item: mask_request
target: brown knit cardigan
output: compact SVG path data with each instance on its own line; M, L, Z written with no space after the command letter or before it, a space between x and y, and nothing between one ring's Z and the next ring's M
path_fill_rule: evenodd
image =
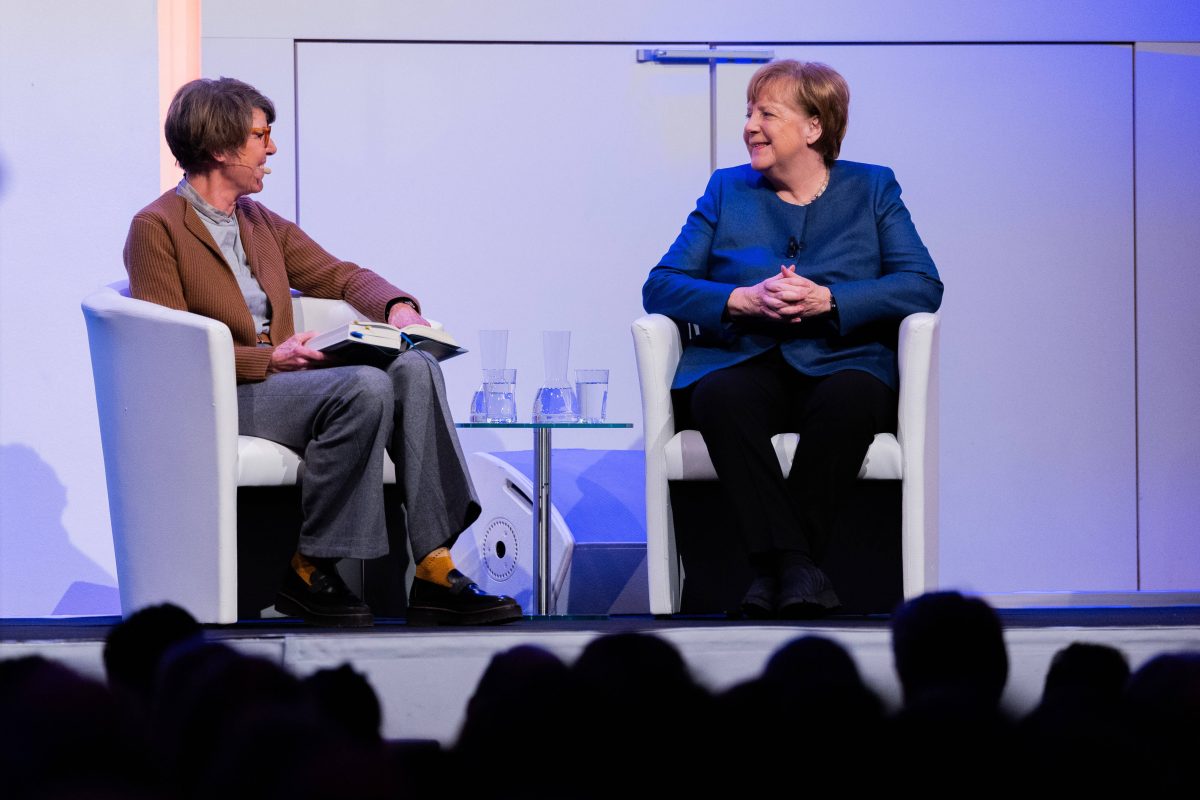
M256 345L256 327L236 278L196 211L173 188L134 216L123 251L133 297L216 319L228 325L233 339L237 382L241 383L265 380L273 348L295 334L290 290L292 286L308 296L345 300L370 319L383 320L389 302L401 298L415 299L371 271L333 257L312 240L299 227L247 197L238 198L236 209L243 247L252 270L271 304L270 347Z

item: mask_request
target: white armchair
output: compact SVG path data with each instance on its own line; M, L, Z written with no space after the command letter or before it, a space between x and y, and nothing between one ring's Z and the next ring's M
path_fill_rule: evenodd
M898 435L877 434L865 457L859 479L902 480L902 536L903 592L908 598L937 587L937 528L938 314L918 313L905 318L900 327L898 352L900 376ZM677 480L716 480L717 476L701 434L694 430L677 431L669 389L683 349L676 322L656 313L637 319L632 327L642 398L645 452L647 556L650 608L653 614L669 614L679 611L684 575L676 547L668 481ZM799 439L795 433L778 435L771 439L784 474L788 474Z
M149 604L171 602L188 609L201 623L237 622L237 487L295 485L304 470L299 454L269 440L238 435L236 390L231 333L222 322L130 298L124 281L91 293L82 303L89 339L101 433L122 610L125 616ZM323 330L361 316L343 301L293 297L296 330ZM385 457L385 482L394 483L394 465Z

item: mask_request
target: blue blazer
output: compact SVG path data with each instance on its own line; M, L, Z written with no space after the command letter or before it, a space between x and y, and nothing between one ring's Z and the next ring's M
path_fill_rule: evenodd
M822 196L806 207L782 201L764 177L747 165L716 171L673 245L651 272L643 288L644 309L700 326L700 334L685 348L671 388L685 388L712 371L737 364L779 345L786 361L803 374L819 376L851 368L868 372L893 388L897 388L896 339L900 319L914 312L937 310L944 290L935 266L914 227L892 170L884 167L837 160L832 168L829 184ZM752 285L778 273L783 264L794 264L797 273L832 290L839 312L791 324L727 319L723 316L728 298L734 287Z

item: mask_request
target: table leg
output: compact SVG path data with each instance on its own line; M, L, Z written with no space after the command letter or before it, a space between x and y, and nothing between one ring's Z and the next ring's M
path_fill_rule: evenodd
M551 561L550 557L551 499L551 428L535 428L534 433L534 479L536 498L533 507L533 532L537 546L534 586L536 601L535 613L540 616L551 614Z

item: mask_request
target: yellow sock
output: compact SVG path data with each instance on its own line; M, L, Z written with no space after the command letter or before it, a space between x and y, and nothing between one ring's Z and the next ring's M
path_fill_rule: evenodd
M297 550L291 560L291 566L305 583L311 585L313 572L318 568L314 564L307 559Z
M455 568L449 549L441 546L430 553L416 566L415 573L416 577L435 584L447 587L451 586L448 576L449 572Z

